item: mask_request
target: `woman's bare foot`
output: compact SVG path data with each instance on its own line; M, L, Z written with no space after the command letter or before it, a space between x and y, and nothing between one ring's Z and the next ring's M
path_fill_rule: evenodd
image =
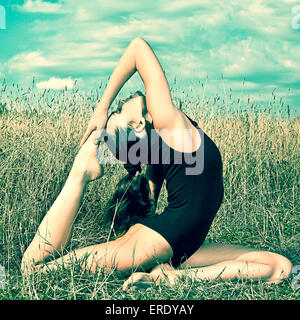
M160 265L154 268L150 273L138 272L132 274L124 283L122 287L124 291L132 291L137 289L148 288L152 286L158 286L162 284L172 287L175 286L178 281L182 275L179 270L176 270L168 265L164 264L165 265Z
M156 285L158 285L162 284L167 285L171 287L175 286L181 278L183 273L179 270L177 270L172 267L168 264L161 264L156 267L152 270L150 274L151 276L154 280Z
M82 146L79 151L74 161L72 169L73 174L84 176L85 181L88 182L95 180L103 176L103 166L99 164L96 155L97 150L98 146L94 144L95 136L95 132L93 132Z
M127 292L136 290L137 289L143 289L148 288L156 284L155 283L154 279L151 277L150 273L138 272L135 273L133 273L124 283L122 287L123 291L127 291Z

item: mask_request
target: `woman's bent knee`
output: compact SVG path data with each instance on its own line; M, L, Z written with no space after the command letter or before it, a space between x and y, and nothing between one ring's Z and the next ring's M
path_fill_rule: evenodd
M292 264L289 259L279 254L267 251L253 251L240 256L238 259L267 265L270 267L270 274L265 281L272 283L279 283L290 275L292 268Z
M264 252L264 254L266 258L265 263L269 265L272 269L271 275L269 279L267 279L267 282L272 283L280 283L283 279L288 278L291 272L292 268L292 264L289 259L279 254L271 252ZM261 262L264 263L264 261Z
M281 280L288 278L291 273L292 269L292 264L290 260L283 256L278 254L275 254L275 258L274 259L275 261L274 276L279 278Z

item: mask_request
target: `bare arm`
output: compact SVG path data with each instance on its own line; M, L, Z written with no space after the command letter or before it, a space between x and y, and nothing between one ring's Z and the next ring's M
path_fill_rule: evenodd
M108 82L107 86L91 120L82 142L82 144L93 130L101 131L106 123L102 120L107 114L108 109L120 90L129 78L130 78L137 70L145 86L147 107L156 128L161 129L168 129L170 125L174 123L175 118L177 114L177 110L172 102L168 83L160 64L152 49L146 41L139 37L134 39L126 49L116 66Z

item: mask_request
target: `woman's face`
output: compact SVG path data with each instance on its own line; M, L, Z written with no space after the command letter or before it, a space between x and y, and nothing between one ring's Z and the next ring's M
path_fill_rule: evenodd
M106 142L109 148L116 158L127 163L129 148L139 141L140 146L148 150L150 146L150 138L151 124L145 103L143 97L138 94L136 94L125 100L120 100L119 106L117 110L111 114L106 124L107 138ZM145 154L149 154L145 150Z
M135 94L124 100L120 100L119 105L117 111L113 112L110 117L107 123L106 127L108 132L113 134L117 128L127 128L135 130L137 133L144 129L145 125L145 119L143 116L144 111L146 107L144 103L143 97L137 94Z

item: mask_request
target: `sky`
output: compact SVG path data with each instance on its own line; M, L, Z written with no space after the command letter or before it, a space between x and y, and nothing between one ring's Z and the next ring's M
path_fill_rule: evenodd
M269 100L274 90L293 107L300 107L300 1L292 0L162 0L143 1L139 0L29 0L21 1L0 0L0 51L0 80L5 78L7 83L17 83L23 86L30 85L34 76L37 89L61 89L65 87L72 89L76 80L76 86L85 90L97 87L103 78L107 80L113 69L131 40L138 36L144 38L151 46L160 60L170 84L176 79L183 86L187 86L191 83L205 83L206 95L212 95L230 88L236 94L244 93L259 101ZM135 76L129 81L128 86L136 86L140 80ZM1 29L3 25L3 11L5 15L5 29Z

